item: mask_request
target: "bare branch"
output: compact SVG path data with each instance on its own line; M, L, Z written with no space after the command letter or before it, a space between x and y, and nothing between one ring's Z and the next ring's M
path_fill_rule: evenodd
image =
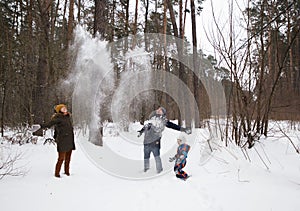
M0 180L7 176L24 176L26 173L24 166L19 166L18 168L17 164L22 158L23 154L19 152L18 152L14 154L13 153L12 151L6 152L11 149L9 149L4 147L1 147L0 149L2 152L2 157L0 157ZM5 154L4 152L5 150Z
M296 153L300 154L299 148L297 148L297 147L293 142L292 140L280 126L277 122L278 127L280 131L284 136L285 137L289 140L296 152Z

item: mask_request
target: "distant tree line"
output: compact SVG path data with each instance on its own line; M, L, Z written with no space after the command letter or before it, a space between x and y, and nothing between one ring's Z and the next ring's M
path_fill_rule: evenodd
M53 110L53 105L60 102L71 103L71 96L66 95L67 91L62 89L59 85L68 75L72 66L73 55L69 49L74 37L74 29L77 24L84 25L90 33L94 35L100 34L102 39L110 42L134 34L143 32L148 33L160 33L174 35L179 38L185 39L184 25L188 14L193 21L193 45L197 47L195 19L201 8L201 0L196 3L192 0L191 8L187 8L186 2L180 1L149 1L135 1L135 11L129 11L129 1L105 0L86 1L88 0L39 0L35 1L31 0L22 1L18 0L0 1L1 21L1 37L0 41L1 47L1 106L1 126L7 125L14 126L21 123L38 123L48 120ZM187 81L192 88L192 92L202 85L198 80L194 81L191 73L185 74L184 66L176 61L160 56L154 56L152 65L173 73L179 76L183 81ZM171 118L180 118L178 109L170 97L161 92L155 92L154 105L144 108L145 112L149 112L160 104L169 107ZM123 46L118 46L122 53L134 48L135 43L125 39ZM151 51L163 51L163 44L154 46L145 40L145 49ZM116 62L115 68L117 80L125 67ZM143 21L138 20L139 8L144 8ZM188 49L178 48L181 54L186 53ZM144 118L137 113L136 119ZM117 59L117 55L112 55L112 60ZM176 21L179 17L180 21L178 26ZM180 9L175 11L174 6Z
M38 123L48 120L52 113L54 104L62 102L71 104L71 96L58 85L66 78L71 70L74 57L73 52L69 49L74 37L74 27L79 24L84 25L93 36L100 34L101 38L109 42L138 33L160 33L186 40L185 26L187 18L191 19L192 27L192 51L181 47L181 43L176 43L176 53L179 57L186 54L191 54L194 59L190 62L196 69L198 65L197 61L198 55L203 56L198 46L196 17L202 13L202 0L135 0L30 0L0 0L0 56L0 92L1 126L15 126L21 123ZM217 72L222 78L226 96L229 120L232 129L226 132L226 137L230 137L238 143L241 136L247 136L251 130L261 134L267 134L268 128L268 122L270 118L299 120L300 71L300 32L299 13L300 3L296 0L249 0L247 8L243 11L244 17L243 21L247 34L247 38L241 46L236 45L237 41L234 35L234 27L229 32L229 39L219 27L218 32L221 36L212 40L213 46L221 56L222 66L218 65L218 61L212 56L206 56L205 61L211 63L214 67L213 71ZM166 52L159 55L154 54L151 63L154 67L176 75L180 79L185 82L194 96L200 109L200 120L210 117L210 106L208 97L203 85L193 73L180 62L168 58ZM134 113L134 119L143 121L148 113L159 105L168 107L169 118L174 119L184 120L174 100L164 92L154 91L154 101L151 105L142 101L139 112ZM145 50L153 52L164 52L164 42L154 44L145 39ZM117 55L111 54L117 82L120 78L120 73L127 68L116 61ZM119 52L125 52L135 47L136 42L125 39ZM136 5L134 11L130 11L129 3ZM196 123L197 127L202 126L201 121ZM191 124L189 119L187 126Z

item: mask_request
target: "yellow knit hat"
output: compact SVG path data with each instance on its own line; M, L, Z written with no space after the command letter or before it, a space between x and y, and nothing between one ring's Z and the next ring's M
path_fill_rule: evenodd
M68 108L67 107L65 104L59 104L55 106L55 110L58 114L63 107L64 107Z

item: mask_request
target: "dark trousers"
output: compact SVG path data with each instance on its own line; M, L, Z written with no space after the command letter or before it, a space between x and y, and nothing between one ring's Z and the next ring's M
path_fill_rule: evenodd
M144 159L149 159L150 157L151 152L153 153L154 157L160 156L160 141L156 141L158 142L154 142L149 144L145 144L144 147Z
M149 144L144 144L144 170L147 171L150 167L150 156L152 152L153 154L155 159L156 165L156 169L159 174L163 169L162 170L162 165L160 155L160 140Z
M184 160L179 163L176 162L175 166L174 167L174 172L176 173L176 177L185 179L186 177L187 179L188 174L182 170L185 166L186 164L186 160Z
M67 152L58 152L58 159L56 165L55 172L55 176L58 176L59 177L61 167L63 162L64 162L64 172L66 175L70 175L69 169L70 167L70 162L71 158L72 150L71 150Z

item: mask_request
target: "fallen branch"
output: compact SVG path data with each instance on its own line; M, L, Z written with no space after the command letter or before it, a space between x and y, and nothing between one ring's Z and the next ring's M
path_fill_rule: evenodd
M248 159L244 151L243 152L243 148L240 148L246 160Z
M269 168L259 153L255 147L254 148L255 150L261 160L266 167L268 171L269 169Z
M294 148L297 154L298 153L299 155L300 151L299 153L299 148L296 147L296 146L291 139L282 129L278 124L279 129L282 133L290 142Z
M266 152L263 147L261 143L259 141L259 145L260 145L263 152L269 163L270 165L271 163L271 162L267 154L266 153Z

